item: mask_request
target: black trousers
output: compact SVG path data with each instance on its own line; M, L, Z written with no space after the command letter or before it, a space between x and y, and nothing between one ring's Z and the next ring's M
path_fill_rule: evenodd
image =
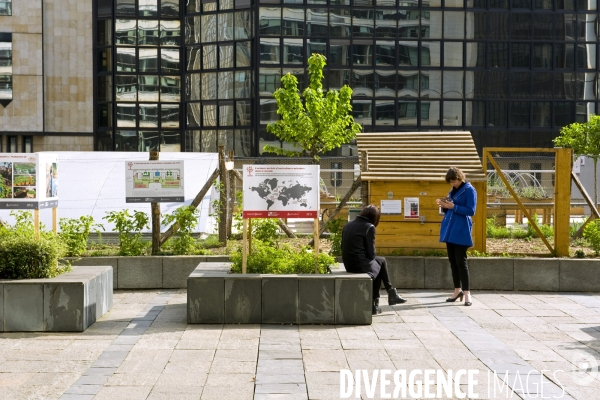
M386 259L384 257L376 256L375 261L381 266L380 271L373 281L373 299L379 299L380 295L379 293L382 282L386 290L392 289L392 287L388 272Z
M469 281L469 273L467 261L467 252L468 246L464 246L448 243L446 243L448 258L450 262L454 287L455 288L460 288L464 291L470 290Z

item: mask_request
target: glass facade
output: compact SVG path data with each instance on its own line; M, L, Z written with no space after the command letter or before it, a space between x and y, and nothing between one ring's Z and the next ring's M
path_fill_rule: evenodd
M0 16L11 16L12 14L12 0L0 0Z
M13 80L12 57L12 33L0 33L0 103L5 107L13 100Z
M266 131L266 125L279 119L273 93L279 86L281 76L289 72L298 78L301 90L306 86L306 60L314 51L327 56L325 89L338 89L346 83L353 88L353 114L365 132L470 130L478 147L489 146L549 147L563 125L587 120L589 115L597 112L597 36L598 14L596 0L259 0L253 3L248 0L97 0L97 124L96 146L98 150L145 150L161 145L175 150L215 152L219 144L241 156L259 156L265 143L286 147ZM346 146L335 155L352 155L352 146Z

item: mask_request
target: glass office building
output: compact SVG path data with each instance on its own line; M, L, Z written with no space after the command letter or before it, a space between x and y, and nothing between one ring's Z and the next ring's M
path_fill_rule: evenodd
M325 88L338 89L346 83L353 88L353 114L365 132L470 130L478 146L550 147L564 124L584 121L598 110L597 49L598 14L595 0L256 0L95 0L95 31L95 149L114 151L185 151L214 152L220 144L238 156L260 156L264 144L280 143L266 131L266 125L277 120L277 105L271 94L278 88L281 76L289 72L297 76L302 88L307 83L306 62L313 51L327 55ZM339 149L334 155L355 155L352 144Z

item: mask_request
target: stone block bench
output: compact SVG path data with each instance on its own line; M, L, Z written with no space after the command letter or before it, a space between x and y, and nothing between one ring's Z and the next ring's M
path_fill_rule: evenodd
M351 274L342 269L334 269L332 274L321 275L307 274L280 275L270 274L228 274L231 264L227 262L203 262L188 276L187 287L187 311L188 323L207 324L213 323L242 324L258 324L262 323L283 324L340 324L363 325L372 324L372 281L367 274Z
M71 331L82 332L112 307L113 291L113 271L111 266L82 266L73 268L73 271L48 279L0 280L0 331L25 331L29 332L54 331Z

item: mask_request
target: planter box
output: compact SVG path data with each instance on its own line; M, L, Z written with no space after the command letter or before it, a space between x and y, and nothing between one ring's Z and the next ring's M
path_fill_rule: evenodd
M74 268L71 272L49 279L4 280L0 281L0 331L23 331L34 332L47 331L69 331L82 332L112 307L113 283L113 272L111 266L82 266Z
M187 282L188 294L187 309L188 323L231 323L246 324L250 323L297 324L350 324L357 325L372 324L372 281L367 274L351 274L342 269L335 269L332 274L318 275L229 274L230 262L202 262L190 275Z

